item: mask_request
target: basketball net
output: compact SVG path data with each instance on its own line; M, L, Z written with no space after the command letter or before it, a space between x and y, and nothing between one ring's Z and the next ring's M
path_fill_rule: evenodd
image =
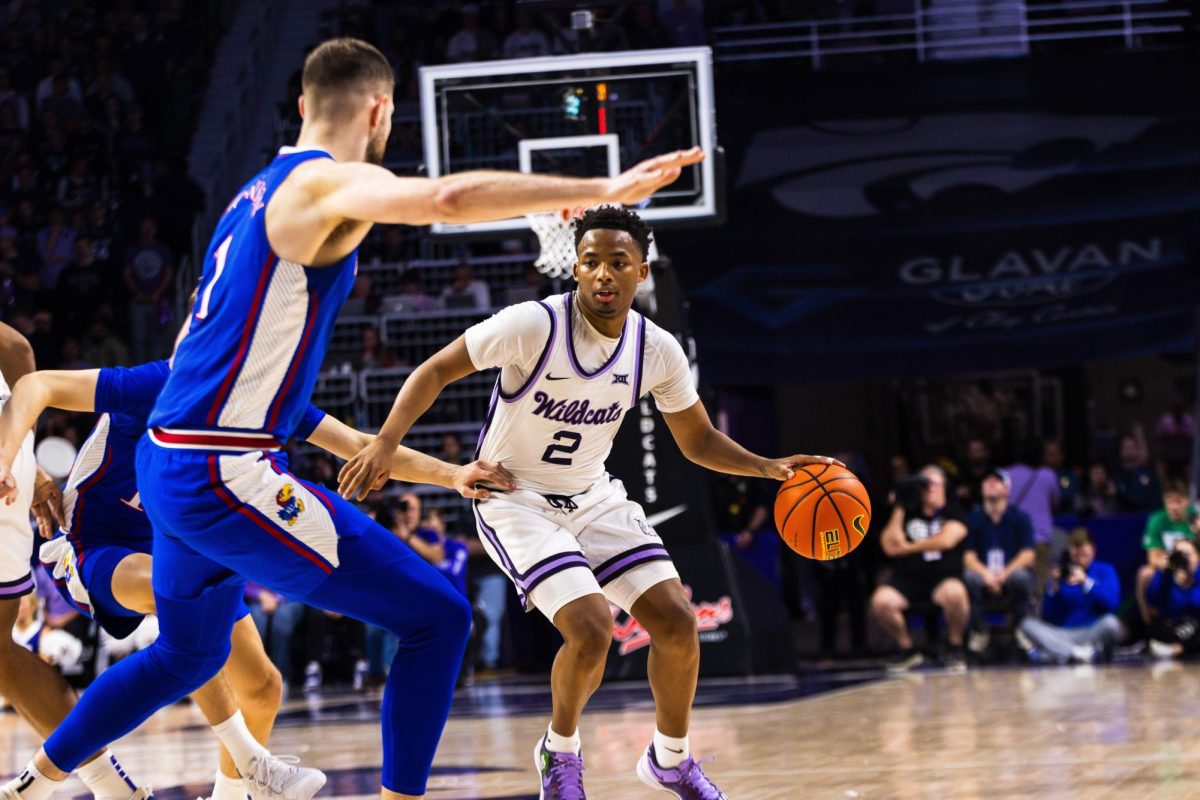
M565 278L570 276L577 257L573 222L580 218L587 209L580 207L554 212L534 213L525 215L530 228L539 240L540 254L534 265L540 272L552 278ZM656 243L652 241L647 260L652 263L659 258Z

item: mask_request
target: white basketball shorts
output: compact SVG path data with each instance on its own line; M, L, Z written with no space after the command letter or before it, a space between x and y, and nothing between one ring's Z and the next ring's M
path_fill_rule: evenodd
M526 611L535 607L551 620L565 604L588 594L604 594L613 604L628 612L645 591L662 582L679 576L658 534L649 525L641 506L629 499L621 482L606 475L585 492L571 497L547 495L520 489L474 503L476 522L485 550L513 581Z
M30 503L34 487L36 465L33 449L33 433L28 433L12 466L12 471L17 483L18 495L13 505L6 505L0 500L0 600L20 597L32 591L34 583L30 565L33 552L34 535L30 520Z

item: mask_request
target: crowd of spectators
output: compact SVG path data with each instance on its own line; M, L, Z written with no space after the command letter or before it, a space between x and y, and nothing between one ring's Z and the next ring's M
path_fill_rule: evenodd
M204 84L211 47L206 25L186 17L182 0L141 3L68 1L61 3L0 3L0 27L5 45L0 53L0 316L31 339L40 368L121 365L163 356L174 327L174 278L180 257L190 250L191 225L200 202L199 190L187 176L183 161L193 125L194 96Z

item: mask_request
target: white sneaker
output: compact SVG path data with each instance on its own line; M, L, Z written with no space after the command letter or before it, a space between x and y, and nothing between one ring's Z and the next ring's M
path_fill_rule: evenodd
M1161 642L1156 640L1149 641L1149 651L1153 658L1157 660L1167 660L1176 658L1180 653L1181 648L1177 644Z
M327 779L324 773L315 769L298 766L299 759L291 756L276 756L266 753L252 759L249 769L249 773L243 776L247 792L252 800L311 800L325 784Z
M978 631L971 631L968 640L967 648L972 653L978 655L985 653L989 647L990 641L990 632L986 630L980 630Z

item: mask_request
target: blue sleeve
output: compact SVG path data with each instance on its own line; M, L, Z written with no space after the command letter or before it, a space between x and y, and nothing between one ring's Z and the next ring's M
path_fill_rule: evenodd
M164 360L140 365L132 368L120 367L110 367L101 369L98 376L95 397L95 408L97 412L122 414L144 421L148 418L162 389L170 374L168 362Z
M1107 564L1097 564L1093 574L1089 576L1094 582L1091 590L1088 594L1092 601L1093 609L1103 613L1111 613L1115 611L1120 601L1120 590L1119 579L1114 568Z
M1042 616L1045 622L1055 625L1061 625L1066 617L1066 606L1063 595L1063 589L1072 587L1060 587L1059 591L1053 592L1048 584L1044 595Z
M1145 593L1148 604L1155 608L1161 613L1167 613L1170 602L1170 593L1163 590L1163 580L1172 580L1166 576L1164 572L1160 570L1156 571L1146 589Z
M309 438L325 417L326 413L310 403L305 410L293 434L294 438L305 440Z
M1034 533L1030 516L1025 511L1021 511L1017 517L1017 527L1019 543L1018 550L1033 549L1035 545L1034 537Z

